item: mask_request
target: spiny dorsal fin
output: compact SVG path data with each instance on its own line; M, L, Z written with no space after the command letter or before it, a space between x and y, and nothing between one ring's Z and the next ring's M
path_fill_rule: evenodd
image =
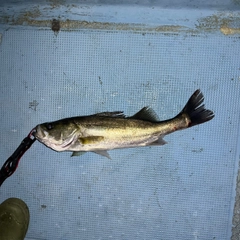
M129 118L135 119L148 121L153 122L159 122L160 120L158 116L152 108L148 107L145 107L143 108L138 112L131 117Z
M114 112L103 112L95 114L93 115L95 116L102 117L106 117L125 118L125 116L123 112L121 111L116 111Z

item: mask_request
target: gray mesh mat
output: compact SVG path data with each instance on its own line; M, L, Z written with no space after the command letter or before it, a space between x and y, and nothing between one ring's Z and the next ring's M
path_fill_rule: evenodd
M173 117L180 111L194 90L200 88L204 93L206 106L215 112L215 118L208 123L166 136L167 145L160 147L149 147L110 151L111 160L90 152L80 157L71 158L69 153L57 153L36 142L21 160L18 169L1 187L1 202L9 197L18 197L24 200L29 206L31 217L30 225L27 237L37 239L166 239L226 239L230 237L237 165L237 148L239 121L240 66L239 61L240 44L238 38L215 35L181 35L145 34L129 32L86 31L60 32L56 37L51 31L25 30L14 28L3 32L0 47L0 106L1 122L0 147L2 163L6 160L32 128L39 123L77 115L86 115L104 111L124 110L127 115L132 115L144 106L151 106L162 120Z

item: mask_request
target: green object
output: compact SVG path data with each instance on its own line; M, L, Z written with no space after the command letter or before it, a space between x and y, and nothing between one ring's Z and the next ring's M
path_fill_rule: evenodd
M24 203L21 199L15 198L10 198L1 203L0 206L0 239L3 240L23 240L26 235L29 223L29 210L25 202Z

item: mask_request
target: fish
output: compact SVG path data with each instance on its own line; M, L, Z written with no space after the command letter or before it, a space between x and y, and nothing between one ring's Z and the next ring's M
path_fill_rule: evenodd
M203 103L204 99L202 92L198 88L192 95L180 113L171 119L160 121L159 118L153 109L149 107L144 107L134 115L129 117L125 116L122 111L108 112L103 112L86 116L80 116L67 118L56 121L43 123L36 126L35 136L37 140L52 149L58 152L67 151L71 151L73 156L78 156L86 152L94 152L110 159L111 158L107 150L149 146L160 146L166 144L166 142L163 138L168 134L204 123L214 118L214 114L213 111L206 109Z

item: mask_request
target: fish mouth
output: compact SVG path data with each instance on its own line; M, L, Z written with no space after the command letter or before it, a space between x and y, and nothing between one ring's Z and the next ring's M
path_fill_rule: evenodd
M35 129L35 130L34 134L33 134L36 139L40 141L44 139L48 134L47 132L42 129L40 125L37 125Z

